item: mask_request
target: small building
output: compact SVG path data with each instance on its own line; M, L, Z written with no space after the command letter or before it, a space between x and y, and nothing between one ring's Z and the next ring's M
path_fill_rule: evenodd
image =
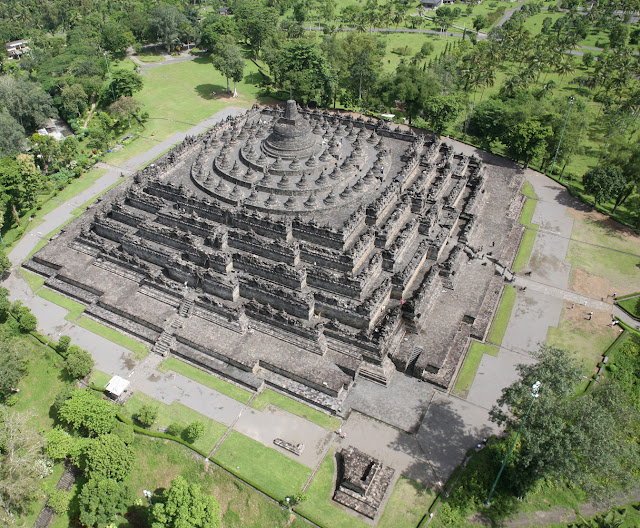
M30 38L25 40L19 40L10 42L5 44L6 49L9 59L19 59L23 54L27 54L30 52L30 48L28 45L30 42Z
M423 8L430 9L436 9L441 6L442 6L443 2L443 0L421 0L421 4Z
M107 396L116 401L120 400L127 392L130 386L130 382L127 380L116 375L106 384L105 391Z

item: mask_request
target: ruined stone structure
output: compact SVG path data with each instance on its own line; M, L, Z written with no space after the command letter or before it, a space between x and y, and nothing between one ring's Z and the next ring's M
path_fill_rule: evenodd
M336 490L334 494L334 500L339 503L369 518L374 519L386 493L394 473L394 469L383 465L376 459L360 451L353 446L349 446L336 454L338 470Z
M479 279L473 279L472 298L457 311L433 312L443 291L458 291L461 269L478 252L471 245L484 202L487 173L479 159L458 154L438 139L401 130L383 121L319 111L301 110L290 100L284 109L255 107L239 118L229 118L201 136L187 138L157 162L136 173L132 180L112 190L24 266L48 278L45 285L87 305L85 314L154 345L155 352L176 354L253 389L267 383L326 409L338 411L356 377L361 376L385 385L396 368L444 387L449 384L470 336L483 337L500 290L491 269L478 267ZM509 193L496 196L490 208L501 224L496 249L517 246L520 234L507 210L520 185L493 183Z

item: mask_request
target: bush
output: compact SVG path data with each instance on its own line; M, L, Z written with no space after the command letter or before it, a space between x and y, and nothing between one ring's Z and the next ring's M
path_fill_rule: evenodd
M18 321L19 327L21 331L27 333L32 331L36 329L37 325L37 319L31 312L29 308L23 306L23 310L18 317Z
M71 338L68 336L64 335L59 338L59 340L56 349L57 352L64 357L66 357L66 354L69 348L71 342Z
M67 491L60 489L53 489L49 495L49 497L47 501L47 505L58 515L62 515L68 511L70 499L70 495Z
M145 427L149 427L156 421L158 414L158 406L150 404L144 404L141 408L136 418L139 423Z
M184 431L183 435L185 440L190 443L193 443L203 436L205 431L205 427L203 423L199 421L195 421L188 426Z
M135 436L133 427L130 425L119 421L112 431L112 434L119 436L123 440L125 444L129 445L133 443Z
M172 436L176 437L180 437L183 431L183 430L182 426L176 423L171 423L167 429L167 433Z
M73 379L79 379L83 378L89 374L94 366L95 362L90 354L85 350L73 344L69 349L66 360L66 370Z

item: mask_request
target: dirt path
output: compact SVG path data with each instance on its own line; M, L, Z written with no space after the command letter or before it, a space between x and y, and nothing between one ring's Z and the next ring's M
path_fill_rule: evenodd
M521 514L516 517L505 520L502 525L508 528L528 528L538 526L545 526L555 523L563 522L567 523L579 520L578 514L573 510L554 507L547 511L542 511L525 514ZM589 518L601 513L607 512L612 506L602 505L604 504L597 505L593 503L579 504L579 515L585 518ZM611 501L612 504L623 504L640 501L640 489L627 495L620 495Z

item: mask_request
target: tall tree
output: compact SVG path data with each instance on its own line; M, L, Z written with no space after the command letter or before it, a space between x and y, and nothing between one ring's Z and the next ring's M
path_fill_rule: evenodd
M51 472L43 456L43 439L33 428L29 414L10 411L8 407L1 407L0 412L0 476L0 525L8 527L15 526L18 516L24 513L32 500L40 493L42 479Z
M91 441L86 450L85 457L85 471L89 478L123 480L127 477L131 470L135 459L135 454L132 447L126 444L120 436L113 434L102 434Z
M79 520L83 525L96 528L111 525L116 521L117 516L125 513L129 502L131 498L131 492L125 485L113 479L100 479L92 478L84 484L79 495L79 505L80 513Z
M626 486L634 481L634 473L639 464L637 443L638 417L621 390L613 385L605 385L580 397L575 397L576 385L582 380L582 367L569 352L544 345L536 356L537 363L518 366L520 379L505 389L490 414L493 421L506 426L513 436L519 427L528 408L532 408L521 433L518 447L502 477L514 493L521 496L545 478L564 479L602 497L605 487L613 482ZM531 386L537 381L541 382L539 396L532 405Z
M597 167L588 171L583 177L583 182L585 191L593 196L596 206L602 203L612 199L619 195L626 188L626 180L620 170L614 166L605 166L603 167Z
M195 484L189 484L183 477L179 476L172 481L169 489L165 490L159 500L153 504L151 511L152 528L217 528L221 526L220 507L215 498L202 492L199 486Z
M171 52L171 47L177 43L180 34L179 29L182 24L187 20L183 13L179 11L176 6L164 4L159 4L151 11L149 23L150 28L166 47L168 52Z
M116 408L113 403L102 398L90 390L75 390L60 406L58 412L58 418L78 430L89 436L93 436L108 433L114 427L115 423Z
M221 74L225 76L227 81L227 91L230 92L229 79L233 79L234 83L234 94L235 92L235 83L242 79L245 64L241 48L237 44L234 37L230 35L224 35L219 38L212 51L211 57L214 68L218 70Z

